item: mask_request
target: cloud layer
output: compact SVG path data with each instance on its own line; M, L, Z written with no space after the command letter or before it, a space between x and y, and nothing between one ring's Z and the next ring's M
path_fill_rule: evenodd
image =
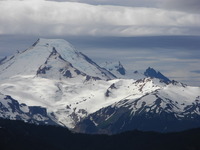
M144 69L149 66L154 67L173 79L192 85L200 85L199 63L200 57L199 49L200 37L200 0L109 0L21 0L0 0L0 58L6 55L10 55L17 50L23 50L32 44L38 37L53 38L63 38L71 42L80 50L87 54L93 59L99 62L103 61L107 58L114 61L122 60L131 70L134 64L134 69ZM182 36L184 35L199 35L197 36ZM180 35L178 37L173 35ZM167 35L172 35L168 37Z
M198 0L122 0L124 1L120 0L49 0L51 1L68 2L76 2L92 4L97 5L118 5L123 6L140 7L147 7L160 8L165 9L182 11L187 12L191 12L200 13L200 1Z
M68 35L83 36L87 35L98 36L121 36L160 35L200 35L200 14L196 13L190 13L157 8L137 7L112 6L102 5L93 5L71 2L62 2L38 0L30 1L0 1L0 14L5 14L0 16L0 34L25 34L42 36L40 35ZM157 4L169 7L171 3L155 3ZM135 2L139 5L139 1L135 1ZM98 4L98 0L94 1ZM116 3L121 1L116 1ZM89 0L87 0L89 4ZM160 0L153 0L156 1Z

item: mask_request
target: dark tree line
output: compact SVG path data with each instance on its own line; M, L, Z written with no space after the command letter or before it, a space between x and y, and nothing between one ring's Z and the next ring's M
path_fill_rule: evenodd
M158 133L154 132L130 131L115 135L93 135L73 133L65 128L53 126L39 126L31 124L27 124L21 121L13 121L2 119L0 119L0 150L12 150L16 149L25 150L170 150L200 150L200 129L194 129L182 132L172 133Z

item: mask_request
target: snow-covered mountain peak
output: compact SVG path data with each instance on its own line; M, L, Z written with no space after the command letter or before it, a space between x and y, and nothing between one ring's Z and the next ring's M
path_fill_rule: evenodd
M138 70L140 71L134 70L136 71L128 69L127 69L123 66L121 62L120 61L118 62L106 62L101 64L101 66L105 68L109 71L113 73L113 74L117 76L117 78L128 79L133 79L138 80L150 77L151 78L156 78L160 80L160 81L165 83L169 83L171 82L170 79L169 79L161 73L153 68L150 67L145 70Z
M33 45L33 46L40 45L46 45L47 44L52 46L52 47L56 45L59 45L57 46L62 45L68 45L72 47L73 47L69 42L63 39L53 39L39 38Z
M170 83L171 82L170 79L169 79L162 74L158 71L155 70L155 69L148 67L150 68L146 69L146 72L145 70L144 74L146 77L157 78L166 83Z
M126 75L126 70L120 61L118 62L106 62L101 64L102 67L106 69L112 73L118 78L127 78Z
M139 129L144 125L148 124L153 118L156 120L163 119L170 122L171 119L177 121L184 118L195 121L200 121L200 94L200 88L195 87L191 87L175 81L171 81L161 73L150 67L144 71L141 67L137 72L130 66L126 70L121 62L113 63L107 63L102 67L99 66L88 57L82 53L77 51L69 42L61 39L38 39L31 47L24 51L16 53L15 55L0 60L0 116L15 119L20 119L25 121L28 119L35 118L32 122L37 123L40 121L50 124L59 124L64 125L70 128L74 128L79 122L83 128L85 119L95 126L93 128L108 130L112 128L117 130L111 133L129 129ZM157 124L160 126L159 130L162 131L167 127ZM143 120L145 124L134 125ZM149 126L145 129L153 129ZM155 121L153 127L158 123ZM40 113L35 113L37 109Z
M5 118L13 120L22 120L26 122L38 124L48 124L57 125L57 123L55 122L48 116L46 108L45 108L38 106L27 106L27 105L23 103L21 104L16 100L12 98L12 97L8 95L3 95L1 92L0 95L0 118Z
M41 51L46 50L49 48L53 48L53 47L57 49L58 53L60 53L60 54L65 56L67 55L68 57L72 57L74 55L78 55L79 52L73 47L70 43L63 39L49 39L39 38L33 45L33 47L29 50L35 50L37 49ZM43 48L46 47L46 49Z
M83 54L79 52L68 42L64 40L60 39L43 39L41 38L36 41L31 47L24 51L20 52L13 56L2 60L0 66L0 71L1 79L9 78L16 75L30 75L34 76L36 75L38 70L47 60L52 53L53 50L56 50L56 54L57 52L63 60L72 64L74 68L83 73L89 76L107 80L115 78L115 76L108 71L100 67L94 62L86 56Z
M37 77L40 77L50 79L54 79L59 80L73 78L75 79L73 81L79 82L84 81L90 79L88 78L92 79L93 78L89 76L73 67L73 65L67 61L62 58L62 57L57 51L55 47L54 46L50 55L47 59L45 63L39 67L39 68L37 71Z

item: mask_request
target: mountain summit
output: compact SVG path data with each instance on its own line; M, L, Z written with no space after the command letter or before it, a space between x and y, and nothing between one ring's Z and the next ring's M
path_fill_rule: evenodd
M157 78L166 83L170 83L171 82L170 79L169 79L162 74L158 71L158 72L152 68L148 67L150 68L146 69L146 72L145 70L144 74L146 77Z
M107 133L111 134L134 129L160 131L165 132L182 130L195 127L200 127L200 87L191 87L175 81L171 81L161 73L151 68L149 68L141 74L139 71L129 72L124 67L121 62L108 64L104 67L101 67L84 54L76 50L71 44L64 40L60 39L39 39L29 48L10 57L7 57L0 61L0 106L1 117L11 119L17 119L38 124L48 124L64 126L79 132L94 133Z
M64 40L60 39L38 39L33 45L33 46L22 52L20 52L15 55L1 61L0 69L0 73L1 77L10 77L16 75L36 75L39 69L46 63L52 61L57 58L61 60L62 58L63 63L65 62L73 64L73 67L79 71L92 77L95 77L106 80L115 78L115 76L108 71L100 67L94 62L86 56L76 50L71 44ZM58 57L52 58L54 53L55 53L60 56ZM56 67L54 63L54 68Z

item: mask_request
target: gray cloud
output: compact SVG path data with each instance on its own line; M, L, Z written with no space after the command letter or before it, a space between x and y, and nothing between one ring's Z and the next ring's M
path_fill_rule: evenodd
M47 1L66 2L74 2L90 4L95 5L116 5L120 6L139 7L146 7L157 8L180 11L184 11L194 13L200 13L200 1L198 0L122 0L124 1L120 0L45 0ZM17 1L46 1L44 0L14 0ZM15 1L13 0L0 0L1 1Z
M66 2L62 3L39 0L33 1L0 1L0 13L5 15L0 15L0 34L32 34L40 36L41 35L77 35L106 36L130 36L153 35L200 35L200 14L195 14L180 12L164 10L163 9L151 8L111 6L98 6L79 3Z
M17 50L23 50L31 45L38 37L51 38L64 38L70 42L81 51L99 63L107 60L116 61L120 60L130 69L144 69L149 66L154 67L173 79L177 79L191 85L200 85L199 65L200 55L199 51L200 43L200 11L199 0L123 0L67 0L54 1L36 0L0 0L0 29L0 57L11 54ZM167 35L181 35L179 36L165 36ZM185 35L196 35L194 36L183 36Z
M200 13L200 1L198 0L164 0L162 1L164 2L160 3L160 7L166 8L167 9L176 10L185 11L193 13Z
M123 6L140 7L148 7L159 8L163 8L171 10L184 11L191 12L200 13L200 1L198 0L122 0L124 1L120 0L53 0L51 1L70 2L76 2L92 4L97 5L118 5Z
M51 1L66 2L75 2L84 3L96 5L116 5L123 6L138 7L155 7L157 5L158 1L159 0L122 0L124 1L118 0L48 0Z

